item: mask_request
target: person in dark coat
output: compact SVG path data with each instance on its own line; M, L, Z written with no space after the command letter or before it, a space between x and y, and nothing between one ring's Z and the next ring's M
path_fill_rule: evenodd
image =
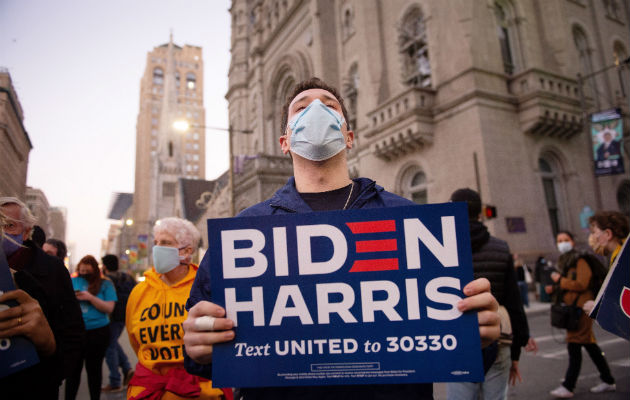
M508 382L515 384L517 379L522 382L518 365L521 347L528 345L527 349L536 350L535 340L529 338L529 329L517 283L512 255L506 242L489 234L488 229L479 219L482 209L482 203L479 194L471 189L463 188L455 191L451 196L450 201L466 202L468 206L472 254L473 270L475 278L485 277L490 281L492 294L507 313L509 321L501 321L511 325L511 338L507 336L500 339L498 345L498 351L495 361L485 375L485 381L481 383L465 382L447 383L447 398L453 400L478 398L481 392L485 400L505 399L507 396Z
M4 226L4 234L13 240L2 240L2 245L10 268L15 271L15 279L18 285L28 288L29 296L36 298L43 310L47 322L54 336L55 348L51 354L41 353L39 364L0 381L0 392L3 398L12 399L57 399L59 386L69 374L72 366L81 355L85 331L81 311L73 290L69 274L61 260L48 255L29 239L35 219L26 205L17 198L3 197L0 201L0 210L7 220ZM7 292L6 296L15 291Z
M239 216L276 215L318 211L393 207L415 204L408 200L388 192L368 178L350 179L345 150L352 148L354 135L347 123L348 119L343 100L336 90L317 78L312 78L296 85L283 109L282 124L285 134L279 140L283 153L291 155L295 175L268 200L244 210ZM211 376L211 365L212 344L229 341L235 338L234 322L224 317L225 310L209 301L209 260L207 252L201 263L187 303L188 317L184 323L185 365L188 372L207 378ZM241 388L240 394L246 399L390 399L432 399L432 384L376 385L314 386L271 388ZM489 286L486 279L470 282L463 290L473 295L462 301L467 304L479 301L480 306L461 309L460 311L475 310L479 312L480 332L484 345L498 338L498 317L496 313L496 301L488 294ZM215 332L199 329L195 325L196 317L213 316ZM306 125L297 126L298 114L312 112L314 116L300 121L314 121ZM324 136L326 140L311 142L308 137L300 141L297 134L304 135Z

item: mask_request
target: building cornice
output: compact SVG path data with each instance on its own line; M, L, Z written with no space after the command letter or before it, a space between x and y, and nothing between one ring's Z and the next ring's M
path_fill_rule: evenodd
M9 101L14 112L17 117L17 119L28 143L30 148L32 149L33 147L32 142L31 142L27 132L20 117L20 111L18 106L16 105L12 95L13 91L4 87L0 87L0 92L5 93L7 94Z

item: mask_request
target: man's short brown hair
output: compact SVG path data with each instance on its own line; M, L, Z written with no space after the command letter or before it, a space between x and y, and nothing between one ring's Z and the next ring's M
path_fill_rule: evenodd
M595 225L601 230L610 229L615 238L623 240L629 235L629 226L628 217L620 212L614 211L599 211L589 218L589 224Z
M282 132L283 136L286 131L288 120L288 115L289 113L288 108L295 97L306 90L313 89L322 89L331 93L338 101L341 107L348 131L351 130L348 119L348 114L343 99L337 90L320 79L316 77L312 77L308 79L300 82L295 85L291 93L287 98L282 111Z

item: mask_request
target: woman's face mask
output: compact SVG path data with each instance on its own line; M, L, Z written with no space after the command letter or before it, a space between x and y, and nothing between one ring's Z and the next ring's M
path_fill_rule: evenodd
M13 234L4 233L5 237L1 237L2 243L2 247L4 252L7 257L11 256L14 253L20 248L23 243L23 234L17 234L13 235Z
M573 247L572 243L568 241L563 241L565 242L558 242L557 245L558 251L562 254L566 253L572 250L574 248Z
M185 260L187 256L179 256L179 249L175 247L159 246L155 245L152 250L154 267L157 273L164 274L169 272L181 264L181 262Z
M346 147L345 139L341 131L344 119L339 113L323 104L319 99L315 99L306 108L296 115L290 120L288 125L292 132L290 137L291 151L311 161L321 161L329 159L344 150Z

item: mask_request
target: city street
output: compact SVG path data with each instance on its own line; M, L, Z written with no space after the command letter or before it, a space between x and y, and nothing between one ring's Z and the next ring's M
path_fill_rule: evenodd
M508 399L554 399L548 393L562 382L568 363L564 331L552 329L549 320L549 305L533 302L528 312L528 319L531 333L538 343L539 350L536 355L529 353L522 352L520 365L523 382L509 388ZM617 385L617 391L613 393L595 394L589 392L589 388L599 383L599 377L596 369L589 356L583 350L583 357L582 368L575 392L575 399L594 400L630 399L630 348L628 342L601 329L598 325L594 324L595 335L599 345L605 353ZM123 332L120 341L134 367L137 360L130 347L127 334ZM77 400L89 400L89 395L87 385L87 378L84 370ZM103 394L101 398L105 400L122 400L126 398L126 390L122 392ZM439 383L434 386L436 400L445 400L445 384ZM103 385L108 384L108 369L104 362L103 367ZM63 399L63 385L58 398Z
M549 392L561 384L568 365L568 355L565 341L565 332L551 327L549 313L549 304L532 302L530 309L526 309L531 334L536 339L539 349L536 355L522 351L519 365L523 382L509 388L508 399L553 399ZM630 347L626 341L603 330L595 322L594 327L595 336L600 347L604 351L613 375L616 379L617 391L613 393L596 394L590 393L589 389L600 382L598 372L587 353L583 350L582 367L575 391L575 399L599 400L626 399L630 398ZM435 389L435 400L442 400L446 398L444 384L436 384Z

